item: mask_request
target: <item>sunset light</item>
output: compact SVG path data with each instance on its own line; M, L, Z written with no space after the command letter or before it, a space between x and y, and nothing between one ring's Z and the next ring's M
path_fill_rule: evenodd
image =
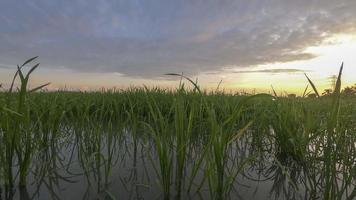
M0 200L186 200L356 200L356 0L94 0L0 0Z

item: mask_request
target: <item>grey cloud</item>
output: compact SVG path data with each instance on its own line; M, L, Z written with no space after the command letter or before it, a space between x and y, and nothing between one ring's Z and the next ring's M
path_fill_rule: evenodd
M130 76L149 78L157 77L165 73L178 73L183 72L188 75L197 74L201 72L218 70L227 66L246 68L253 65L311 59L317 56L302 52L307 46L320 44L324 38L336 33L353 32L356 28L356 2L349 0L304 0L296 1L276 0L266 1L258 0L244 1L240 0L206 1L138 1L30 1L22 2L3 0L0 4L0 62L11 64L20 63L27 58L38 55L42 66L52 67L63 66L73 70L89 72L117 72Z
M305 70L295 69L265 69L261 70L253 70L239 71L235 71L231 73L270 73L274 74L289 73L302 73L306 72Z
M295 74L300 73L311 72L308 70L295 69L285 68L278 68L274 69L267 69L253 70L249 70L231 71L226 72L229 73L241 74L256 73L262 73L279 74L285 74L283 73L291 74ZM221 71L214 71L212 72L207 72L204 74L212 74L212 75L221 73Z
M12 67L15 71L16 68L14 67L8 66L10 65L2 64L0 62L0 69L12 69Z

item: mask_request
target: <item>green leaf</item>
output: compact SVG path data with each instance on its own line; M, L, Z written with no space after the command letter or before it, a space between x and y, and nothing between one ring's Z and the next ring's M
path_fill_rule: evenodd
M20 77L22 84L25 80L25 79L20 67L18 66L17 65L18 72L17 70L19 77L20 75Z
M16 115L22 117L22 115L17 112L5 107L3 107L3 110Z
M241 129L232 137L228 143L230 144L231 143L237 140L242 137L250 126L252 125L253 121L249 121L251 122L247 123L247 125Z
M316 87L312 81L307 75L305 72L304 74L306 77L308 81L312 87L315 93L318 97L320 97L319 92L318 92Z
M197 91L198 89L198 91L201 95L202 93L199 87L196 82L195 82L188 77L185 76L181 74L172 73L168 73L163 75L176 76L182 77L189 81L194 86Z
M50 83L45 83L47 84L44 84L35 88L34 88L29 91L30 93L33 92L34 92L43 88L44 87L48 86Z
M303 97L302 95L303 98L306 97L307 93L307 88L308 90L309 85L307 85L303 93Z
M34 56L36 57L33 57L24 62L21 66L22 67L29 63L37 58L38 58L38 56Z
M27 81L28 80L30 75L39 65L39 63L35 65L29 70L29 71L26 76Z

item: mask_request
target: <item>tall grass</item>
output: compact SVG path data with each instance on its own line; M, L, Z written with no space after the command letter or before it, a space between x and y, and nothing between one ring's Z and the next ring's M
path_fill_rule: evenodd
M293 198L302 191L306 191L305 198L316 199L352 199L356 196L355 185L355 168L356 114L355 98L351 97L344 98L340 95L342 67L332 96L315 98L291 98L279 97L275 91L274 96L266 95L240 95L202 91L197 82L185 76L177 74L167 74L181 78L181 83L176 90L166 90L158 88L132 88L125 90L113 90L93 92L71 92L67 91L39 92L46 84L29 90L28 86L30 77L37 68L38 63L25 72L26 66L37 60L35 56L19 66L7 91L0 93L0 186L6 186L6 198L11 197L14 185L19 185L24 189L35 176L39 191L45 184L47 188L60 187L61 181L72 182L68 177L85 176L88 189L95 188L98 194L108 193L115 174L124 163L120 156L133 155L130 162L134 172L134 185L138 189L139 159L152 161L146 164L153 168L155 173L146 172L145 187L159 185L163 199L183 199L205 192L212 199L234 199L240 188L239 183L241 176L248 176L247 170L254 170L272 182L271 190L277 199L282 194L287 198ZM318 94L316 86L307 75L307 81L314 93ZM73 172L72 165L79 166L82 172ZM185 87L184 82L193 85L192 89ZM303 96L309 93L307 86ZM53 191L53 198L59 197Z

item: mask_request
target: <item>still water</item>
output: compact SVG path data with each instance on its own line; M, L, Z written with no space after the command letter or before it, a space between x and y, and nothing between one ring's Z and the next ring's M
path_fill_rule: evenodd
M118 134L103 134L94 138L83 132L72 134L62 140L58 140L56 144L44 147L42 152L36 155L28 179L28 186L22 189L16 188L11 190L1 187L1 199L19 199L23 200L34 199L54 199L164 199L162 185L160 181L160 165L156 147L152 141L142 136L133 136L128 131ZM309 199L309 193L305 186L306 182L302 166L294 164L287 165L276 162L274 153L259 150L251 143L251 136L247 135L227 148L227 161L225 165L225 171L226 177L225 182L231 180L232 188L226 194L225 198L232 199ZM210 181L206 173L218 173L206 170L209 165L207 157L198 164L204 149L204 139L197 139L190 147L187 153L182 179L182 188L178 196L175 184L177 180L175 173L176 164L174 160L176 144L172 144L168 150L172 158L171 172L170 199L213 199L211 188L214 180Z

